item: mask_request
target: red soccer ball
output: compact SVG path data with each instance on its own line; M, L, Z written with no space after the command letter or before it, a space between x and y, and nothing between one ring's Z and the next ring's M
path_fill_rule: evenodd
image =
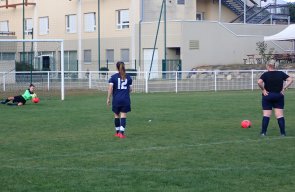
M252 124L250 120L243 120L241 123L241 127L244 128L250 128Z
M36 97L31 100L35 103L37 103L41 100L37 97Z

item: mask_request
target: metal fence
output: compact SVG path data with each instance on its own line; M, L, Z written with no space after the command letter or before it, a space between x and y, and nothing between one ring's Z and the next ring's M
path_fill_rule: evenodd
M133 91L136 92L146 93L159 92L176 92L203 91L214 91L237 90L251 90L258 89L257 81L264 71L262 70L219 70L217 71L162 71L147 73L149 72L129 72L133 80ZM70 90L77 90L78 92L84 90L93 90L106 91L108 86L108 80L114 71L107 72L87 71L80 72L74 71L66 71L64 74L64 85L62 87L61 75L61 71L45 71L39 72L33 71L32 73L28 72L10 72L8 73L0 72L0 76L1 96L6 95L5 93L26 89L31 81L35 84L38 91L47 96L54 92L59 93L64 86L64 92L65 91ZM288 74L294 78L295 76L295 70L283 70Z

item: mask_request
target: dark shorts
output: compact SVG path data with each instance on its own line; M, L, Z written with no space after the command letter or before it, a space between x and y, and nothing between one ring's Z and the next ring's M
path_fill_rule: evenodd
M20 103L25 104L26 102L26 100L20 95L16 96L15 96L12 102L15 103Z
M274 108L280 109L284 109L284 95L280 93L270 93L266 96L263 96L262 94L262 106L263 110L272 110Z
M116 114L120 114L121 112L126 113L131 111L131 106L129 105L127 106L112 106L112 111Z

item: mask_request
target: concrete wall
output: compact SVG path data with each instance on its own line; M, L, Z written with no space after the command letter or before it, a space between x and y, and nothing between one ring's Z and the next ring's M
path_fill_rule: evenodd
M243 63L248 54L256 54L258 58L257 42L262 41L264 36L274 34L285 28L287 26L271 25L255 25L233 24L224 24L216 22L181 21L176 21L167 23L167 48L180 47L181 51L182 67L183 70L189 70L194 67L198 66L207 65L238 64ZM143 27L142 48L152 48L155 37L156 23L143 23ZM163 25L160 30L157 45L159 52L159 57L160 59L164 58L164 44ZM274 48L276 52L282 52L290 46L287 42L283 43L276 47L273 42L269 42L268 48ZM190 41L196 41L200 44L198 49L190 49Z

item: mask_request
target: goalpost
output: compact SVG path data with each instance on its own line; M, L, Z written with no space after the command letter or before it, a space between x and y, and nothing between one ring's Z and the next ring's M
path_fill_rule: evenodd
M64 100L65 96L64 75L64 41L61 39L0 39L0 73L1 97L4 98L13 93L19 95L18 91L23 91L28 88L28 84L32 83L36 85L36 92L45 98L52 98L55 96L60 95L61 100Z

